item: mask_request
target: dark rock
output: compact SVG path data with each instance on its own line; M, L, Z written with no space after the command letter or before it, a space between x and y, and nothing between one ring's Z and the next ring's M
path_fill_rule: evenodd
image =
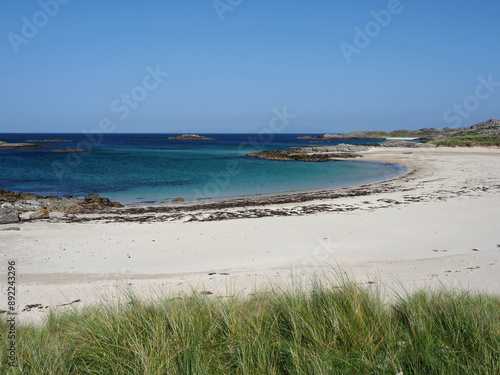
M20 228L18 227L10 227L8 228L0 229L0 230L5 231L20 231Z
M185 201L182 197L178 197L174 199L173 198L172 202L183 202Z
M95 201L99 200L100 197L99 194L89 194L84 196L85 201L92 202L90 201Z
M111 201L107 198L103 197L99 197L99 203L102 205L107 206L111 206Z

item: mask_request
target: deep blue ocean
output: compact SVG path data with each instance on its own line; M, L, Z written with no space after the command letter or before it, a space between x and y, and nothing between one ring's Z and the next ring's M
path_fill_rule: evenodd
M71 143L38 143L51 147L46 149L24 150L0 150L0 189L63 197L72 195L80 198L89 193L95 193L123 203L145 203L169 201L179 196L187 200L207 199L345 187L384 179L403 173L404 167L392 164L353 160L324 162L303 162L273 161L247 157L245 153L270 149L286 149L292 146L303 146L312 145L309 139L296 139L300 134L203 134L218 139L214 141L184 141L166 139L179 134L13 134L0 134L0 140L8 142L22 142L33 139L63 139L75 141ZM82 148L90 151L83 153L56 153L51 151L66 148ZM327 144L348 143L344 140L318 143ZM378 141L349 141L358 144L379 142Z

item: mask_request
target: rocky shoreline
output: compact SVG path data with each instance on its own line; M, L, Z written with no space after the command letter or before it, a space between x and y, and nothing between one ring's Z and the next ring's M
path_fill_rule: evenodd
M326 146L322 145L301 147L293 147L289 150L267 150L258 152L248 153L247 156L271 160L284 161L296 161L319 162L357 158L361 158L364 156L360 152L366 151L373 147L396 147L419 148L425 148L436 147L430 144L405 141L388 141L369 146L361 145L342 144L331 146Z
M107 198L101 197L97 194L90 194L85 196L83 200L75 197L60 198L49 196L43 196L25 193L17 193L9 191L0 190L0 224L4 224L17 223L24 220L50 219L50 213L64 213L68 214L100 212L125 207L120 203L111 201Z

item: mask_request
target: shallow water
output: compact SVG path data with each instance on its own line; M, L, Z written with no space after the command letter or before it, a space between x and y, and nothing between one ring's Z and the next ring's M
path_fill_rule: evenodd
M302 162L274 161L245 157L246 153L268 149L284 149L289 147L311 145L310 140L297 139L298 134L276 134L264 142L257 134L211 134L218 141L189 141L167 140L172 134L107 134L103 136L78 134L0 134L0 140L11 142L21 142L31 139L47 139L54 138L75 140L73 143L39 143L51 147L47 149L0 151L0 189L58 196L73 195L80 198L89 193L96 193L124 203L146 203L167 201L180 196L187 200L239 196L344 187L390 178L404 172L404 167L392 164L360 161ZM53 153L53 149L82 148L92 150L85 153ZM348 143L344 140L330 142L325 144ZM349 143L378 143L362 140Z

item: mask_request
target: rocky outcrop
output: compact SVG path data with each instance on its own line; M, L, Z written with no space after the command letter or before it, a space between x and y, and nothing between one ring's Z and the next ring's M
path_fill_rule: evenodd
M349 153L356 152L367 151L370 147L364 145L360 145L346 144L342 143L337 145L324 145L301 147L291 147L292 150L305 153L316 152L322 153L329 152L334 152L332 153L339 152Z
M325 154L309 154L291 151L292 150L270 150L266 151L248 153L247 156L254 157L271 160L286 161L299 161L320 162L329 161L330 159L329 155Z
M44 209L41 210L33 213L29 216L29 220L49 219L49 215L48 210Z
M18 223L20 220L19 216L19 212L18 212L14 210L8 210L0 208L0 224L5 224Z
M174 199L173 198L172 202L181 203L181 202L185 202L185 201L182 197L178 197Z
M107 210L113 208L118 208L125 207L121 203L117 202L112 202L107 198L98 196L100 194L89 194L84 197L84 202L80 203L81 206L86 207L86 209L97 210Z
M406 141L394 140L390 140L388 141L382 142L375 145L373 146L378 147L397 147L416 148L429 148L434 147L436 146L426 143L414 142Z
M36 139L34 140L27 140L24 142L43 142L60 143L65 142L69 143L70 142L75 142L72 140L54 139Z
M107 198L101 197L97 194L92 194L88 195L82 200L75 197L61 198L23 193L16 193L9 191L0 190L0 217L4 218L0 223L5 223L2 221L15 220L15 215L17 215L18 220L13 222L19 221L19 213L36 211L30 215L30 219L33 220L44 218L48 218L50 212L74 213L98 211L109 210L116 208L124 207L120 202L112 202Z
M246 156L261 158L270 160L289 161L323 162L332 160L362 157L358 152L367 150L369 147L358 145L351 145L341 144L334 146L321 146L299 147L294 147L290 150L272 150L250 153Z
M500 135L500 120L496 119L491 119L486 121L475 124L470 127L470 130L475 132L481 135L490 135L488 136Z
M2 141L0 141L0 150L13 150L34 149L39 149L48 148L48 146L43 146L30 143L9 143Z
M371 140L380 140L385 139L390 135L386 132L380 131L353 131L353 132L342 134L326 134L318 136L312 136L308 135L304 136L299 136L298 139L322 139L326 140L335 139L354 139L358 140L362 139Z
M194 134L184 134L177 136L167 138L170 140L216 140L215 138L205 137L207 136L202 136Z

